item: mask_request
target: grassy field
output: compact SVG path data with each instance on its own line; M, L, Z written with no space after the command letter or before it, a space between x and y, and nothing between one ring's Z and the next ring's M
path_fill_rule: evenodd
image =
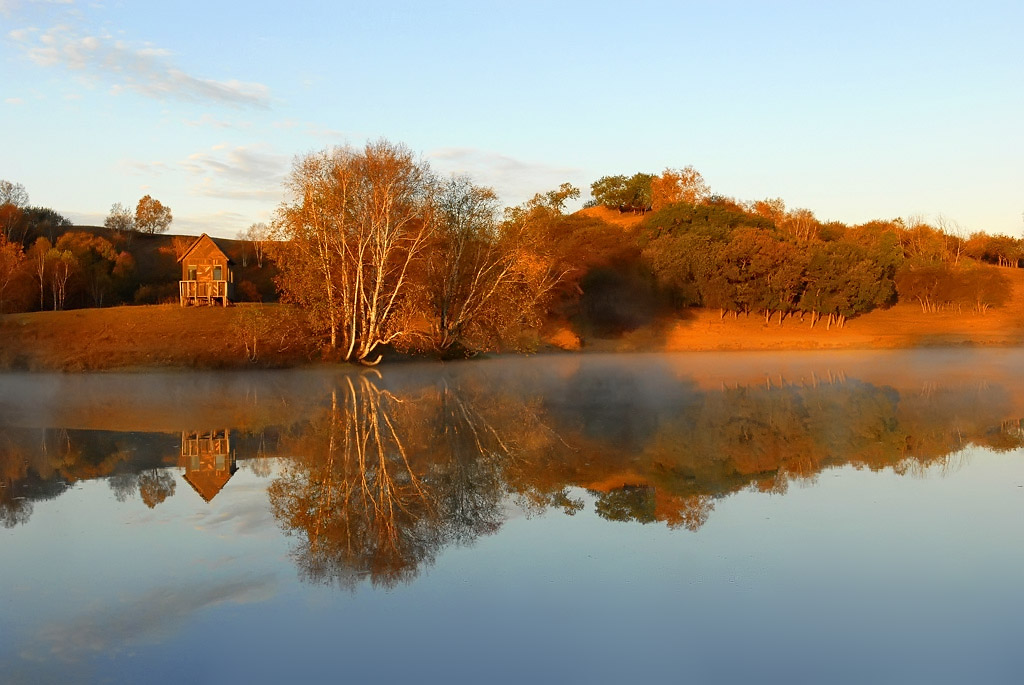
M130 306L6 315L0 318L0 368L11 369L77 371L154 367L217 368L264 366L292 366L307 362L313 354L305 331L278 305L241 304L231 307L182 307L175 305Z
M319 353L290 309L277 305L242 304L227 308L166 305L120 307L7 315L0 317L0 369L81 371L135 368L225 368L298 366L319 358ZM565 326L553 326L545 333L543 349L603 351L674 351L883 349L946 346L1018 346L1024 344L1024 269L1004 269L1013 284L1013 296L1006 305L983 314L953 312L925 313L915 304L902 304L850 320L845 327L828 330L821 321L814 327L796 317L766 324L761 316L720 318L718 311L696 309L674 318L666 318L617 337L581 339L578 333Z
M768 325L760 315L721 318L717 310L693 309L678 317L665 318L618 337L583 340L565 327L553 329L547 335L549 342L564 349L585 349L605 351L706 351L749 350L881 349L950 346L1018 346L1024 344L1024 269L1001 269L1013 284L1012 298L1003 306L981 314L966 310L962 313L950 310L927 314L915 303L904 303L849 320L844 327L827 330L823 320L811 328L810 319L788 318L780 325L777 314Z

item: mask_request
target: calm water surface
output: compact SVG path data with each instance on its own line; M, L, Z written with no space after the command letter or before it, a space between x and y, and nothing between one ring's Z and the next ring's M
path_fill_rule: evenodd
M274 372L0 376L0 681L7 682L550 682L1022 682L1024 618L1024 350L869 353L573 356L396 366L369 372L343 369Z

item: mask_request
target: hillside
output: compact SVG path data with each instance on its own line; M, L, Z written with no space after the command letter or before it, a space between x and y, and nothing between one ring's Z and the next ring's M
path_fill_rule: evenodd
M181 274L175 250L175 242L188 244L197 238L191 235L134 233L129 235L115 233L105 227L80 225L58 229L53 236L55 240L65 233L80 232L93 234L111 242L117 250L128 252L134 261L133 286L134 290L126 299L127 303L148 304L177 301L179 281ZM262 267L258 265L248 241L219 238L214 239L234 263L234 279L238 296L247 300L276 301L277 295L273 280L278 273L272 261L264 260Z
M627 229L632 229L637 227L642 222L646 215L644 214L629 212L621 212L616 209L609 208L601 205L580 209L576 214L592 218L599 219L607 223Z
M182 307L174 305L132 306L4 315L0 319L0 369L79 371L155 367L189 368L274 367L299 365L308 361L312 353L305 334L287 308L277 305L243 304L231 307Z
M319 357L290 309L282 306L244 304L228 308L208 307L181 308L175 305L120 307L6 315L0 318L0 369L77 371L159 367L182 368L237 368L257 366L297 366ZM916 304L902 304L852 319L844 327L827 330L822 322L813 328L794 317L779 325L776 318L767 326L760 316L720 318L717 311L693 309L678 317L664 318L620 336L583 339L568 326L551 326L544 337L545 348L593 351L655 351L884 349L932 346L1018 346L1024 344L1024 269L1003 269L1013 284L1013 298L1004 306L984 314L923 313ZM255 360L250 359L252 339L256 340Z
M1007 303L984 314L948 310L925 314L916 303L900 303L888 309L880 309L849 320L843 328L826 329L823 321L811 328L808 319L788 318L780 325L776 316L769 325L758 315L720 318L718 310L692 309L680 317L665 318L619 337L585 340L582 345L589 349L609 351L809 350L818 349L879 349L948 346L1016 346L1024 344L1024 269L1002 268L1001 272L1012 282L1012 296ZM566 348L577 347L568 331L560 328L549 336Z

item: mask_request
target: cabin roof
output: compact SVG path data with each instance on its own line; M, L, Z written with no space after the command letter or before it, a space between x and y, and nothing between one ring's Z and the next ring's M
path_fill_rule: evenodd
M197 237L177 261L179 263L186 259L204 240L213 246L227 261L228 265L234 266L234 262L230 259L224 250L217 244L215 240L205 233Z
M232 476L236 469L232 467L219 470L204 470L187 472L183 477L202 499L208 503L220 492Z

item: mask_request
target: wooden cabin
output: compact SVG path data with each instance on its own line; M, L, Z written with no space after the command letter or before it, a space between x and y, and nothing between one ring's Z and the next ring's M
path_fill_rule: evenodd
M193 242L178 260L182 268L182 278L180 282L180 302L182 306L204 304L211 305L216 303L226 307L234 298L233 263L209 235L204 233Z
M215 431L183 432L181 438L181 453L179 465L185 469L184 478L204 501L209 502L219 493L237 470L235 456L230 447L230 430L216 430Z

